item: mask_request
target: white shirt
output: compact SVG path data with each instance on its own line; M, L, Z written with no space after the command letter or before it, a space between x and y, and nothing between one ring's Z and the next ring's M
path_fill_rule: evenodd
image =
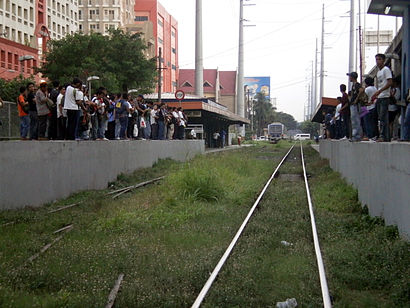
M342 104L340 103L336 106L335 119L338 120L340 119L340 110L342 106Z
M365 94L367 95L368 99L368 103L371 103L371 100L373 96L377 90L376 87L372 86L367 86L365 90ZM376 99L371 105L367 106L367 110L371 110L375 108L375 105Z
M57 109L57 118L62 117L60 116L67 117L67 110L63 108L62 115L59 108L60 104L61 106L61 100L62 102L63 95L60 93L57 97L56 103Z
M79 110L79 106L76 103L77 100L83 101L83 92L77 89L74 89L71 85L66 88L66 89L64 105L64 109L69 110ZM74 90L76 90L75 93L76 97L74 97Z
M179 116L177 112L173 111L172 114L173 116L176 120L178 123Z
M387 81L388 79L392 79L392 74L389 68L385 66L380 70L378 71L377 76L377 89L379 90L383 88L383 87L387 85ZM387 89L380 93L381 94L377 97L380 98L386 98L390 97L390 89Z
M184 117L182 111L178 111L178 113L180 120L180 126L185 126L185 122Z
M150 123L152 124L156 124L156 121L155 117L158 111L158 109L156 110L151 110L150 113Z
M132 107L132 105L127 101L126 103L128 104L128 108L131 109ZM129 112L128 117L132 117L132 114L130 113Z

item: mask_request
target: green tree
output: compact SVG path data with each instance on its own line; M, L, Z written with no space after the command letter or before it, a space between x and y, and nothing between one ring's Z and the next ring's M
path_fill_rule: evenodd
M21 75L20 76L8 81L4 80L5 79L0 79L0 97L5 101L16 102L17 98L18 97L20 93L19 94L20 87L25 86L26 86L28 82L34 82L34 78L24 78L23 79Z
M320 128L320 124L315 122L308 121L304 121L299 124L299 129L304 133L308 133L312 136L316 135L318 132Z
M285 125L285 127L289 130L296 129L297 127L297 122L292 115L282 112L274 112L273 115L273 121L271 122L279 122Z
M147 59L144 54L146 47L139 34L133 34L125 33L121 30L112 30L108 36L104 36L98 33L93 33L86 35L79 33L67 36L60 40L53 40L49 42L49 50L45 56L45 63L39 70L44 76L52 80L58 79L63 83L69 82L76 76L84 80L89 76L96 75L100 77L100 81L96 85L103 85L113 92L125 91L131 88L136 88L142 93L148 93L155 87L156 71L156 58Z
M257 93L255 97L254 106L254 124L255 130L256 132L259 136L263 134L263 129L269 124L268 120L271 116L273 111L271 107L271 105L263 93Z

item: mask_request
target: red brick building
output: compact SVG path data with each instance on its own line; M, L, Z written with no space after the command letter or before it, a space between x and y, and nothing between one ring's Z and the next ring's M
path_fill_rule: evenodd
M22 74L26 78L35 73L34 68L41 65L43 55L47 47L47 41L50 39L60 39L68 34L72 34L77 31L78 25L78 8L77 1L69 0L40 0L30 1L24 0L0 1L0 36L0 78L5 79L12 79ZM39 79L38 75L35 79Z
M236 113L235 100L236 102L236 89L237 71L220 71L217 69L204 69L203 74L204 97L214 101L227 107L232 113ZM195 69L181 69L180 72L179 85L179 89L183 90L187 94L195 94Z
M137 0L135 6L135 24L152 23L153 35L156 40L155 50L156 50L155 56L158 56L160 47L162 50L162 65L165 69L162 70L162 92L175 92L177 88L177 83L179 78L178 61L178 23L157 0Z

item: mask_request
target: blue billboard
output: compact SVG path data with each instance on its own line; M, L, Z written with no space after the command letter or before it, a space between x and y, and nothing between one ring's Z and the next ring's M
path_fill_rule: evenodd
M252 100L256 94L259 93L263 93L268 101L269 99L270 101L270 77L245 77L244 79L244 83L247 87L246 91L250 90L249 91L250 97Z

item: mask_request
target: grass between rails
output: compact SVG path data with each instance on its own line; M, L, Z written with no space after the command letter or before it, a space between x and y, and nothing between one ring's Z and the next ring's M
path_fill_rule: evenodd
M37 210L5 211L0 213L0 224L16 220L14 225L2 227L0 238L0 307L94 307L103 305L116 278L121 271L126 274L117 305L128 307L189 306L201 287L202 280L217 260L246 213L249 205L273 169L273 165L288 145L276 146L278 152L272 153L271 146L263 145L254 150L249 148L234 152L213 154L197 158L186 164L180 164L168 161L161 162L153 168L139 171L131 176L121 176L118 183L113 183L113 187L124 186L168 173L167 179L160 184L146 187L114 201L105 196L105 192L84 192L57 203ZM33 263L23 266L25 260L55 238L52 232L69 223L74 223L74 229L65 235L64 239ZM83 200L82 205L49 215L48 210ZM257 155L272 156L272 161L258 159Z
M14 220L18 224L1 227L0 244L0 307L100 307L104 305L109 292L120 272L126 275L116 303L116 307L185 307L190 306L235 233L261 188L291 143L283 142L275 146L262 143L255 147L232 152L211 154L205 157L199 157L186 164L163 161L153 168L139 171L130 176L121 176L113 187L125 186L165 174L169 174L166 180L158 185L149 186L114 201L104 196L104 192L85 192L42 209L0 213L0 224ZM321 298L303 182L287 182L279 178L274 182L227 263L205 302L206 307L259 307L274 306L275 302L291 297L296 297L301 307L320 307ZM307 150L308 172L312 174L311 182L321 243L329 278L329 285L337 307L405 307L409 305L408 289L409 245L398 239L394 228L384 227L379 221L362 214L354 190L344 184L313 151ZM54 238L52 231L72 222L76 227L63 240L30 265L20 267L25 260ZM281 173L301 173L300 163L296 150ZM52 208L79 201L86 200L81 206L53 214L46 214ZM292 241L293 247L281 247L280 240ZM363 239L353 245L355 238Z

